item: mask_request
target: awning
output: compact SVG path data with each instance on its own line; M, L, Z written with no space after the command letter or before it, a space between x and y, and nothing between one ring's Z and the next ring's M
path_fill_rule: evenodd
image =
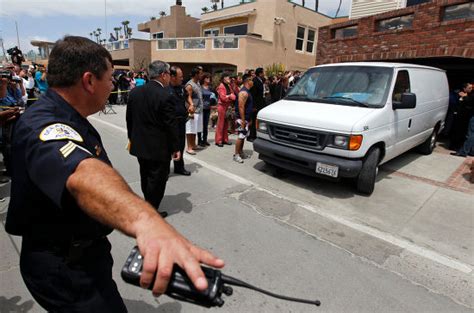
M241 12L223 15L207 18L202 18L198 21L202 24L207 24L215 22L229 19L239 17L245 17L256 14L256 9L251 9L249 10L243 11Z

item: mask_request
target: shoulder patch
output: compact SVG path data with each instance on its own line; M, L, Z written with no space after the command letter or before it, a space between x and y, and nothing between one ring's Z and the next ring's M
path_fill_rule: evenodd
M79 133L71 127L65 124L59 123L55 123L57 124L52 124L48 126L41 132L39 136L40 140L44 141L61 140L71 140L79 142L83 142L83 139Z

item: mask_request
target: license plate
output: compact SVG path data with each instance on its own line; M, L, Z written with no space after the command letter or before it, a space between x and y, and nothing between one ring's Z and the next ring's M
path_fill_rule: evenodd
M337 178L338 176L338 167L336 166L328 165L323 163L317 162L316 169L316 173L323 175L332 177Z

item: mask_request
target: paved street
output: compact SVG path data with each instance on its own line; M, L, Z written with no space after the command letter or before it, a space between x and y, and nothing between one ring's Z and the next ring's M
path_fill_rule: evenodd
M192 173L191 177L170 175L162 207L170 213L169 222L194 242L211 250L226 261L225 273L274 292L297 297L322 300L321 308L279 300L237 287L221 309L211 309L217 312L473 312L474 222L474 187L466 179L467 159L452 157L441 146L429 157L410 152L382 166L374 194L370 197L357 195L350 182L333 183L296 174L278 171L260 161L255 154L242 165L232 161L233 145L220 148L212 145L195 156L185 155L187 167ZM0 263L0 312L43 312L25 288L18 269L18 252L21 245L19 238L10 236L0 227L0 246L2 257ZM120 269L135 241L115 231L111 236L115 261L114 274L121 293L130 312L205 312L209 310L165 297L155 298L147 291L127 285L120 278ZM122 174L135 192L141 195L137 161L126 152L125 107L117 106L117 114L95 115L89 119L99 131L115 168ZM4 225L8 199L0 205L0 217ZM8 196L8 184L0 187L0 196ZM246 143L245 152L252 153L251 144Z

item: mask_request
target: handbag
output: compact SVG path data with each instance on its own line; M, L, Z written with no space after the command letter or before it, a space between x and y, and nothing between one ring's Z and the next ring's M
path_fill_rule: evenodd
M234 113L233 106L229 106L226 111L225 116L226 119L234 119Z

